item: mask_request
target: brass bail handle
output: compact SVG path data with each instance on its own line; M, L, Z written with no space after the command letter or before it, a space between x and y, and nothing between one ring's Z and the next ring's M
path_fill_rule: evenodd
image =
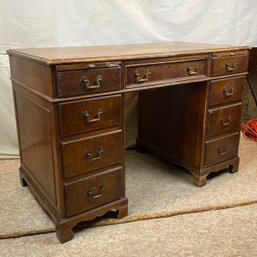
M145 82L148 80L151 74L152 73L148 70L150 69L147 69L145 74L143 78L142 79L141 74L136 71L135 72L136 78L136 82L140 83Z
M88 76L84 76L81 81L84 86L88 89L95 89L100 87L101 85L102 80L102 76L101 75L97 75L97 76L94 83L92 85L90 81L87 77Z
M95 161L102 158L103 157L105 152L103 147L100 147L100 148L97 154L94 156L92 152L88 151L87 151L85 155L86 155L87 158L91 161Z
M218 149L218 154L221 155L225 155L227 153L228 147L229 146L225 146L223 147Z
M228 97L233 95L234 94L234 90L235 90L234 86L232 85L229 90L226 88L223 89L223 91L226 97L227 96Z
M104 186L101 186L98 191L98 193L95 192L96 187L92 187L87 193L87 196L93 199L96 199L102 197L103 193L105 189Z
M199 74L198 73L199 68L200 70L200 65L198 64L193 68L192 66L188 66L187 69L188 73L190 76L195 75Z
M231 123L232 119L231 115L229 115L225 120L222 116L220 119L222 125L226 127L227 126Z
M84 111L83 114L84 118L86 119L87 123L93 123L101 120L101 116L103 113L102 109L101 108L97 110L97 113L95 118L91 118L91 113L90 115L88 111Z
M228 72L232 72L236 70L237 68L238 70L238 63L236 62L232 62L234 63L226 63L226 69Z

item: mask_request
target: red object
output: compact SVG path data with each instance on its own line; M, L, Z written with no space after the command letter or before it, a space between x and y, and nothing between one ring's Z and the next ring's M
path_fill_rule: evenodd
M257 119L252 119L250 120L246 123L247 124L242 123L242 133L248 138L252 140L257 142Z

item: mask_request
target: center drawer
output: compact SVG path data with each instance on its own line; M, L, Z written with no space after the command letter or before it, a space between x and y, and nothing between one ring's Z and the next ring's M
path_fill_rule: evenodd
M61 143L62 157L63 170L63 174L64 178L69 178L81 174L83 174L109 166L114 165L122 162L123 145L122 130L110 132L103 134L97 135L90 137L82 138L74 140Z
M121 180L122 174L122 169L123 168L119 167L114 169L108 170L99 174L72 182L64 185L65 194L66 210L66 216L69 217L76 214L80 213L113 201L117 200L121 198L121 187L122 183Z
M126 68L126 83L127 87L139 86L140 85L174 79L181 79L189 77L203 76L207 76L208 69L207 68L207 59L198 59L194 60L181 60L173 61L148 63L127 65Z
M117 126L119 126L121 122L121 95L115 95L115 96L96 98L88 100L77 101L67 102L59 104L59 121L60 133L62 137L79 133L87 132L95 130L107 128Z

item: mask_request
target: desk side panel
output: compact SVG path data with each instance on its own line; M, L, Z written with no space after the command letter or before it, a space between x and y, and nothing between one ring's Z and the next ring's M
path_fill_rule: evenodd
M25 179L31 190L37 199L52 217L54 220L58 217L64 215L62 196L63 195L62 182L60 176L60 164L58 160L59 153L55 119L56 119L56 106L46 101L13 82L13 90L16 114L16 119L18 131L21 160L21 165L20 169L21 173L21 179Z
M17 83L21 86L39 95L44 95L50 97L55 97L55 76L53 71L51 67L41 63L29 59L11 55L9 56L10 60L11 79Z

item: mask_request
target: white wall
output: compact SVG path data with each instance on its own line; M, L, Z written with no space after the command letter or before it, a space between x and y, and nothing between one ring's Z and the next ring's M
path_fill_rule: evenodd
M0 155L5 157L18 154L12 98L8 59L5 53L7 49L14 48L89 45L135 43L169 41L184 41L257 46L257 0L190 0L186 1L178 0L96 0L0 0Z

